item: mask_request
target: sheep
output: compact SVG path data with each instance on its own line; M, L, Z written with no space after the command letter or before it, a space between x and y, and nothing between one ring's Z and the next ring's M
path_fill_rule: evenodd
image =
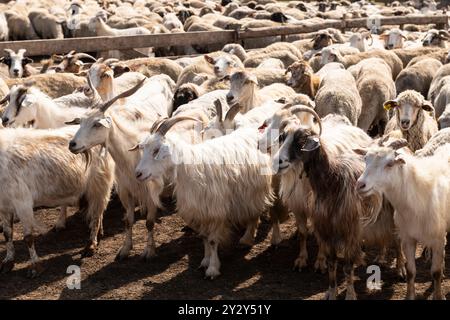
M447 30L442 30L430 29L426 34L422 41L423 46L436 46L442 48L447 48L446 41L449 40L450 35Z
M400 153L398 149L408 145L408 141L403 139L392 142L389 146L379 147L373 147L367 150L359 150L358 153L365 155L366 168L359 178L357 185L358 192L363 196L368 196L381 193L388 199L396 211L394 217L406 257L407 279L406 299L415 299L415 278L416 274L415 259L417 241L431 250L432 254L431 273L433 280L433 299L446 299L442 292L441 283L444 264L444 255L450 208L450 191L448 182L450 178L450 169L449 160L450 146L446 145L439 148L433 156L417 158L407 153Z
M221 78L231 74L234 69L243 69L244 67L243 63L239 59L239 58L233 55L229 54L225 54L218 57L214 58L208 55L203 55L206 61L213 66L214 73L216 77Z
M155 255L154 228L156 209L161 206L159 196L163 189L163 179L146 183L138 183L134 178L134 169L139 159L139 154L127 152L138 142L142 133L149 130L155 121L160 117L166 117L169 109L172 96L173 81L167 75L159 75L140 82L132 88L116 96L104 103L100 103L101 98L89 79L90 92L98 103L93 110L80 119L76 119L73 123L80 123L80 127L69 144L69 150L75 154L89 150L98 145L104 146L116 164L116 171L117 191L120 199L125 209L125 240L116 257L117 260L123 260L128 256L132 247L132 229L134 222L134 211L136 203L147 215L147 244L141 256L145 260L149 260ZM128 100L127 106L118 105L111 107L116 101L132 94L136 94Z
M123 61L113 62L110 66L114 72L114 76L117 77L126 72L139 72L147 77L151 77L155 75L163 73L168 75L176 83L183 69L179 64L172 60L164 58L154 58L140 58Z
M369 46L371 46L374 44L374 40L370 32L371 31L365 31L363 32L356 32L351 35L349 39L350 46L356 48L361 52L364 52L369 50ZM371 40L370 44L367 44L366 40L367 40L369 39Z
M385 43L385 49L389 50L394 49L403 48L404 44L404 40L408 40L407 39L404 33L400 29L396 28L394 28L380 35L380 39L384 41Z
M340 69L333 69L328 72L322 79L315 97L316 111L319 115L323 117L328 114L333 113L342 115L347 117L353 125L357 125L359 117L361 113L362 103L360 95L356 86L355 80L349 71Z
M34 40L39 39L27 15L25 15L13 9L4 12L7 22L9 31L9 35L8 37L10 41L23 40Z
M435 109L436 117L438 118L442 117L443 122L447 122L448 113L447 107L448 103L447 101L447 97L450 97L450 89L449 85L450 77L450 65L446 64L439 68L432 81L430 87L428 94L428 100L431 102Z
M266 101L271 100L275 100L282 97L288 97L295 94L295 91L291 88L279 83L272 84L261 89L258 88L258 82L254 74L252 74L246 71L239 71L232 74L230 80L230 90L227 94L227 101L230 106L237 103L241 106L241 112L245 114L247 112L251 109L262 104Z
M398 94L406 90L414 90L421 93L423 96L427 96L432 81L434 76L442 65L441 61L431 58L425 58L416 61L414 64L412 60L408 65L408 66L399 73L395 81L396 89Z
M9 30L7 21L6 17L4 13L1 13L0 16L0 41L8 41L9 39Z
M250 52L246 52L244 48L238 44L228 44L223 47L222 51L232 54L236 55L243 62L246 67L256 67L267 58L277 58L283 61L285 67L289 61L298 59L302 57L301 53L293 44L285 42L277 42L267 46L267 47Z
M66 20L59 19L50 13L46 10L42 9L37 9L39 10L34 10L29 12L28 17L37 35L42 39L60 39L64 38L63 30L61 24Z
M33 74L37 74L38 72L37 70L29 65L27 65L33 62L32 58L27 57L23 57L27 49L21 49L16 53L10 49L4 49L6 56L0 58L0 62L8 66L9 76L12 78L17 78L28 77Z
M280 50L278 51L273 51L268 54L266 53L255 54L250 57L244 61L244 66L247 68L255 68L265 60L269 57L278 59L282 61L285 67L289 66L289 65L298 60L298 57L290 52L286 50Z
M434 155L435 151L441 146L445 144L450 143L450 129L448 124L446 127L442 128L432 136L422 149L417 150L414 154L418 157L424 157Z
M9 103L2 116L2 122L4 126L9 126L13 125L20 127L32 122L33 128L40 129L44 129L59 128L65 126L65 122L69 121L86 113L87 109L74 106L62 108L49 97L36 88L30 83L12 87L9 93Z
M345 68L349 67L356 64L362 60L368 58L379 58L384 60L388 64L392 71L392 75L394 80L403 68L402 62L398 56L394 53L390 51L384 50L374 49L376 50L371 50L366 52L362 52L357 54L349 55L344 56L339 62L343 64Z
M14 250L12 234L13 230L13 216L17 215L23 225L24 239L29 251L31 260L28 275L34 277L38 276L44 269L34 247L34 232L42 231L42 225L38 223L33 215L33 208L38 207L71 206L87 202L87 217L90 223L90 239L81 256L91 256L95 251L102 216L108 202L113 182L111 163L108 158L101 157L95 152L89 153L86 160L82 157L71 154L67 149L67 144L75 131L72 127L54 130L14 129L4 128L1 137L0 165L2 174L2 182L6 189L2 194L1 207L3 230L7 243L7 252L6 257L0 265L1 272L10 272L14 266Z
M423 48L405 49L396 49L392 50L401 60L403 64L403 67L406 67L410 61L416 58L424 56L428 56L433 57L439 60L443 63L445 62L446 50L434 47L421 47ZM443 56L443 58L439 58L433 55Z
M285 67L283 63L280 59L273 58L269 58L259 64L256 68L257 69L283 69L283 71Z
M387 110L394 110L394 116L391 118L386 126L385 135L400 128L402 136L409 142L409 147L413 152L424 147L426 143L438 130L437 123L434 117L434 109L430 102L425 100L425 99L420 93L413 90L406 90L398 95L395 100L389 100L384 103L384 108Z
M116 95L116 92L121 92L126 90L135 85L143 79L147 77L138 72L127 72L123 74L117 78L114 78L114 72L108 63L108 61L104 61L100 59L91 66L88 72L88 77L92 82L93 85L104 101L111 99Z
M175 123L184 119L183 117L175 117L164 121L139 145L143 150L143 155L136 169L136 177L142 181L159 179L173 170L175 185L174 192L177 199L177 212L191 228L197 231L204 240L205 256L199 266L206 268L205 277L213 279L220 275L220 262L217 251L219 246L226 243L231 226L246 226L252 224L256 225L262 212L271 205L273 196L271 188L271 179L268 156L261 153L257 145L258 131L253 129L239 129L228 135L194 145L184 144L176 134L166 134L169 128ZM204 185L208 185L211 192L204 193Z
M362 129L366 132L370 132L371 135L383 134L386 125L388 121L387 111L383 109L383 102L396 98L396 91L395 84L391 76L391 71L388 65L382 60L378 58L368 58L355 65L357 72L355 77L356 81L356 85L362 100L362 105L361 114L358 119L358 127Z
M314 229L326 253L329 275L329 288L326 294L325 299L335 300L337 295L336 278L337 256L342 255L344 259L344 271L346 282L346 299L357 299L353 284L353 275L354 265L361 263L362 253L361 249L362 237L361 219L365 218L371 221L381 208L381 196L374 196L367 200L361 199L355 189L357 179L364 170L363 161L348 148L358 144L362 147L366 147L371 143L371 139L360 129L338 122L334 121L334 128L328 131L322 136L322 127L320 118L312 109L304 108L303 110L312 113L319 125L318 132L310 127L295 123L285 128L284 132L280 138L281 147L273 157L273 169L282 174L282 182L290 177L294 170L296 178L304 172L308 178L313 195L314 211L312 218ZM336 143L338 139L343 139L344 143ZM338 194L340 201L335 201Z
M342 58L347 55L349 55L356 54L360 52L357 48L350 47L343 45L332 45L322 49L317 55L321 55L321 65L326 65L327 63L334 62L341 62Z
M52 98L56 98L73 93L77 89L85 86L86 80L83 78L70 73L57 73L55 74L43 74L33 75L27 78L6 79L6 84L10 87L28 82L33 82L36 87L46 94Z
M122 29L117 29L109 27L104 21L102 17L96 16L90 19L89 28L94 31L95 31L97 36L119 36L142 35L146 35L153 34L149 30L143 27L139 27ZM152 48L142 49L141 51L148 56L152 53ZM116 53L112 52L108 52L108 57L115 57Z

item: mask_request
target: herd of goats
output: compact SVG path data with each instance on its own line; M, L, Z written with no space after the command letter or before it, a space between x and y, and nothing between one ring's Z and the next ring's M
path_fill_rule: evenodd
M119 51L103 52L97 56L73 51L41 61L40 67L24 51L5 50L0 71L1 118L0 133L0 217L7 255L0 264L2 274L14 268L13 224L20 221L30 257L29 277L37 277L44 269L35 249L35 236L47 229L34 217L34 209L60 207L60 214L55 229L65 229L67 207L77 206L88 222L90 235L82 256L94 256L103 228L103 214L114 191L124 207L124 241L117 254L117 261L128 257L133 246L132 233L136 207L146 217L147 241L141 257L146 260L156 255L154 238L156 214L171 199L176 202L176 213L203 238L204 257L200 265L211 280L220 275L218 248L229 240L232 232L241 232L240 244L252 246L261 215L267 214L272 224L271 243L277 246L282 240L280 226L291 214L295 215L300 250L294 266L300 270L308 266L307 237L311 233L320 247L313 267L330 276L326 299L337 299L337 262L342 260L346 286L346 299L356 299L353 270L364 262L364 249L377 250L376 263L386 263L387 250L395 249L397 273L407 280L407 299L415 299L416 248L419 243L430 253L434 299L445 299L441 285L444 270L446 235L450 222L450 140L450 77L449 32L434 25L402 25L345 31L329 28L314 33L288 36L281 43L277 37L250 39L240 44L143 48L151 55L186 55L182 57L150 57L124 60ZM33 1L12 1L0 5L0 32L5 40L204 31L315 23L330 19L417 14L445 14L446 7L432 0L395 2L386 7L366 1L301 1L279 2L269 0L97 1L74 1L61 6L57 0ZM76 19L77 28L68 28Z

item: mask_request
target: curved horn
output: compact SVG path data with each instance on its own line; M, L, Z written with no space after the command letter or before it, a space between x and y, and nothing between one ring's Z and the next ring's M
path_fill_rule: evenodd
M109 66L113 63L119 62L119 59L114 58L110 58L105 60L104 59L103 63L108 66Z
M102 63L105 59L102 57L100 58L95 62L99 63Z
M291 113L294 114L300 112L306 112L312 114L316 119L318 123L319 127L319 136L321 136L322 132L322 124L321 120L319 116L314 110L309 107L304 106L300 106L292 109L291 108Z
M155 121L152 126L150 130L150 132L151 134L156 132L159 127L165 120L170 119L167 117L163 117L165 118L161 118Z
M67 57L75 55L76 51L75 50L71 50L70 52L65 55Z
M28 50L24 49L19 49L17 53L19 55L20 55L23 54L21 55L26 54L24 53Z
M225 120L228 121L232 121L239 112L241 108L240 104L238 103L236 103L229 109L225 117Z
M85 53L76 53L74 56L79 59L83 58L87 58L93 60L93 61L97 61L97 59L90 55Z
M287 109L293 106L293 103L288 103L284 105L281 109Z
M222 105L220 99L218 99L214 101L214 103L216 110L217 119L221 122L223 121L223 112Z
M199 122L201 122L200 120L193 117L187 116L177 116L179 117L175 117L164 120L159 126L156 131L158 133L162 136L166 136L165 135L170 129L172 127L177 123L186 120L191 120Z
M1 100L0 101L0 105L1 105L7 102L8 100L9 102L10 95L8 94Z
M123 92L105 103L100 107L100 111L104 112L119 99L124 98L130 96L136 92L136 91L142 87L147 78L145 78L132 88Z

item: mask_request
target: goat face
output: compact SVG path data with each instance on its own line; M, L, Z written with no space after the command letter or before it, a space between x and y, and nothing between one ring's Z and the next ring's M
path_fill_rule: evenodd
M88 71L88 75L90 78L93 86L98 92L102 98L105 101L111 98L109 95L113 92L113 84L114 72L111 68L104 64L100 63L94 63Z
M226 98L229 105L233 105L234 104L239 103L248 96L249 97L254 94L255 87L259 84L258 83L256 76L248 73L239 71L234 73L230 78L230 91L227 93Z
M374 147L369 150L359 149L354 150L358 155L363 155L366 165L365 170L358 180L356 186L358 193L362 196L367 197L376 194L382 194L385 190L385 189L393 175L394 170L399 170L400 167L405 164L405 161L400 153L392 148L382 146L384 147Z
M34 95L28 93L28 88L24 86L13 86L10 91L9 96L9 103L3 113L2 122L5 127L14 125L19 127L24 125L36 119L37 111L35 107L36 99Z
M445 41L447 41L448 40L450 35L447 31L443 30L437 31L439 30L430 30L425 36L422 41L423 46L432 46L445 47Z
M338 57L339 53L333 48L323 48L321 52L321 64L324 65L328 63L335 62L339 62L339 58Z
M207 62L212 65L213 65L214 72L216 76L216 77L221 78L231 74L233 68L237 67L237 65L235 61L231 58L227 56L223 56L215 59L208 55L203 56Z
M22 78L24 74L24 69L26 65L33 62L33 60L27 57L23 57L23 53L26 51L19 50L17 54L11 51L10 51L9 55L6 56L1 58L0 61L1 62L7 65L8 67L9 74L11 78Z
M193 90L190 88L178 88L174 95L173 102L173 113L180 106L189 103L189 102L198 98L198 94Z
M313 39L311 40L314 42L313 45L313 49L315 50L319 50L332 44L333 42L332 36L330 34L326 33L317 33Z
M69 124L81 124L78 130L69 144L69 149L72 153L76 154L84 152L98 145L105 145L108 137L112 122L111 118L106 116L102 112L95 111L94 113L89 115L85 118L81 119L76 119Z
M295 62L295 63L288 67L287 72L291 72L291 77L287 80L287 84L292 87L296 88L304 86L311 76L312 70L307 64L303 63Z
M166 140L166 138L158 133L155 133L146 138L144 142L141 143L130 151L137 149L137 147L143 151L142 156L135 170L136 178L141 181L149 180L157 180L163 177L166 173L174 164L172 161L171 147Z

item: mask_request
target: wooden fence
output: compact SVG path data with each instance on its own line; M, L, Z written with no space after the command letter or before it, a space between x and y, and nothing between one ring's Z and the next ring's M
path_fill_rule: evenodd
M66 53L71 50L75 50L79 52L96 52L112 50L130 51L134 48L157 47L166 47L180 45L203 45L223 43L224 44L252 38L279 36L283 37L288 35L309 33L328 28L335 28L343 30L351 28L356 28L367 27L369 18L356 18L358 19L338 20L333 20L329 19L317 24L307 24L307 20L303 25L295 25L261 28L245 30L229 30L206 32L193 32L166 34L140 35L132 36L73 38L63 39L0 42L0 52L7 48L17 51L22 48L26 49L29 56L48 55L55 53ZM445 15L409 15L407 16L379 17L379 21L380 25L397 25L412 24L421 25L433 23L440 28L446 27L448 22L448 17Z

